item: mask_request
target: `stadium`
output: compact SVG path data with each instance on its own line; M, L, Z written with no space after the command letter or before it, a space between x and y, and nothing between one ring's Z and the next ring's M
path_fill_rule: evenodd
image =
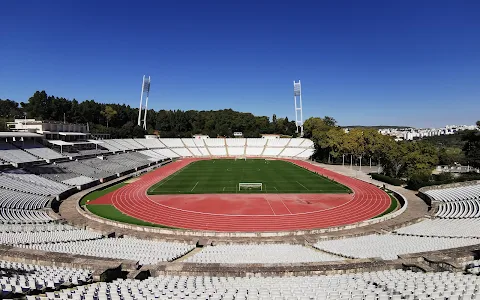
M287 2L277 1L172 1L116 2L87 1L3 1L0 23L2 30L0 53L0 299L57 300L326 300L480 300L480 120L479 122L480 2L336 1Z
M155 299L409 299L443 297L455 298L475 293L478 269L479 185L475 182L423 188L418 194L399 186L391 186L373 179L366 172L346 166L321 164L309 159L315 153L314 142L306 138L208 138L159 138L155 136L140 138L78 140L74 142L51 140L47 144L41 133L14 130L2 133L0 156L2 167L0 179L1 202L2 298L25 297L29 299L135 299L146 296ZM47 122L18 119L12 128L53 126ZM81 125L71 136L86 131ZM85 141L91 149L73 149L72 145L85 148Z

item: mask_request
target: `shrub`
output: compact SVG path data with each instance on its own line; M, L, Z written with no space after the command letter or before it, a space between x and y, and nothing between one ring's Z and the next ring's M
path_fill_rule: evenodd
M391 177L386 175L374 173L369 174L371 175L372 179L373 179L387 183L395 186L399 186L405 183L403 180Z

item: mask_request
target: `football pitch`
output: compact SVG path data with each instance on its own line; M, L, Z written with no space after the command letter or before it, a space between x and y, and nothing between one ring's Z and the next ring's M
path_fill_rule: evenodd
M233 193L351 193L350 189L334 181L289 162L278 160L252 159L240 159L236 160L220 159L216 160L202 160L190 163L190 164L149 188L148 194L202 194Z

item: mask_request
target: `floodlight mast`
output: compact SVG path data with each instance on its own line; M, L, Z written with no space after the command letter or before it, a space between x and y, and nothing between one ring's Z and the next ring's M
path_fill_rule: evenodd
M293 82L294 86L294 95L295 115L296 133L299 133L299 128L300 130L300 136L303 136L304 133L303 128L303 119L302 100L301 83L299 79L297 83L296 81Z
M142 85L141 96L140 101L138 119L138 126L142 126L142 107L144 95L144 92L146 95L145 104L145 108L143 124L143 128L146 129L146 119L148 106L148 102L150 87L150 76L146 77L145 75L143 76Z
M148 81L145 82L146 99L145 104L144 119L144 123L143 127L145 131L147 128L147 122L146 117L147 119L148 103L150 87L150 76L148 76Z

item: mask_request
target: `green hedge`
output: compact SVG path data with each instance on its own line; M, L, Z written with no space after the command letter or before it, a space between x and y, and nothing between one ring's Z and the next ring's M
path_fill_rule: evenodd
M395 186L399 186L405 183L403 180L380 174L374 173L369 174L371 175L372 179L373 179L387 183Z
M460 182L476 180L480 180L480 174L471 172L473 173L464 173L457 177L453 177L450 175L434 175L429 178L425 178L413 176L407 183L407 188L413 190L417 190L423 187L436 185L440 185Z

